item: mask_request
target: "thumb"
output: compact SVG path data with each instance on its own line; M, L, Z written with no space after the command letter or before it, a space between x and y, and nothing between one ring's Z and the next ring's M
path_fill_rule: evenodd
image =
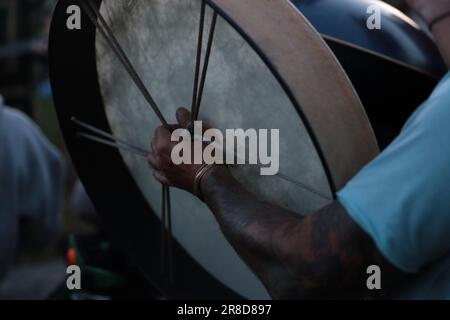
M178 122L182 128L186 128L190 125L191 121L192 114L185 108L179 108L176 113L176 117Z

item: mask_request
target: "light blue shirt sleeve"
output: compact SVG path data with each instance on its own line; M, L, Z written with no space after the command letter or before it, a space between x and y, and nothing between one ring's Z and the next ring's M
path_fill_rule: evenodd
M405 272L416 273L425 266L450 253L450 72L439 84L431 96L411 117L396 140L382 153L351 180L338 194L338 199L352 217L372 238L385 257L394 265Z

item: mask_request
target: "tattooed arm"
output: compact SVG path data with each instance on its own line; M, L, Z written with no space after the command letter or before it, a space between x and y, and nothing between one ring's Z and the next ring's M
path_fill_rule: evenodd
M393 268L381 255L371 240L338 203L334 203L311 216L302 217L297 214L260 201L242 187L232 176L226 167L217 167L203 177L201 188L206 202L219 222L223 232L233 247L242 258L259 277L274 298L348 298L364 297L367 277L366 270L369 265L375 264L381 266L383 273L383 289L388 288L401 273ZM193 193L193 180L200 166L196 165L174 165L171 159L171 151L175 144L171 139L171 133L166 127L160 127L156 131L151 147L149 163L155 170L154 176L161 182ZM177 113L179 126L185 128L190 121L191 115L186 109L180 108Z
M363 297L367 292L366 281L368 276L365 271L369 265L375 264L380 266L383 271L383 285L384 289L401 277L401 272L392 267L382 256L370 238L353 221L340 204L335 202L311 216L305 217L266 203L259 201L236 181L225 167L218 167L202 180L202 188L206 202L219 222L224 234L240 256L260 278L273 298L354 298Z

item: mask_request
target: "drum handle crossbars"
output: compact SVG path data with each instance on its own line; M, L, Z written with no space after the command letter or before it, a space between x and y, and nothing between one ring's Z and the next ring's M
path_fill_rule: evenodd
M159 107L146 87L139 75L122 48L111 29L97 7L89 0L80 0L81 5L91 21L100 32L125 68L129 75L148 103L163 125L167 126L168 124Z
M75 118L72 118L72 122L79 126L79 127L87 130L97 135L97 136L90 134L78 132L77 136L101 144L126 151L133 154L146 158L147 158L150 152L136 146L102 130ZM324 199L332 201L332 198L313 188L280 172L275 175L276 176L291 183ZM213 142L209 145L214 145L217 150L221 150L226 153L219 144ZM203 138L198 136L194 136L194 141L203 142ZM233 151L233 156L237 159L242 158ZM263 166L258 165L259 169Z
M89 18L105 39L120 61L152 109L158 117L163 125L168 125L158 106L133 66L97 7L90 0L81 0L81 5ZM200 15L200 23L197 47L197 54L193 93L192 112L192 122L194 122L198 117L203 94L215 30L217 19L217 12L214 11L212 20L201 78L199 83L204 24L206 6L206 2L202 0L202 7ZM162 223L162 234L161 253L162 269L164 269L165 254L166 240L169 253L169 278L172 283L173 275L171 241L171 231L172 229L171 222L170 197L170 190L167 186L163 186ZM93 137L83 134L83 137L99 142L99 138ZM111 145L131 151L130 148L121 144ZM169 233L166 238L166 221Z
M191 122L193 123L198 120L203 94L210 58L217 20L218 14L214 10L210 28L205 56L200 80L199 84L199 77L201 61L201 55L203 47L203 38L206 10L206 1L202 0L198 36L197 50L195 68L194 83L192 103L192 117Z
M87 15L96 28L102 35L121 63L151 108L157 116L163 125L167 126L168 123L161 112L157 104L148 90L137 72L114 35L111 29L97 7L89 0L80 0L80 4ZM167 185L162 185L162 201L163 199L161 217L161 271L165 272L165 266L166 256L168 256L169 282L173 284L174 278L172 243L171 209L170 200L170 189ZM122 149L127 147L119 145ZM167 255L166 254L166 245L168 250ZM84 135L85 139L88 136ZM96 138L97 142L100 139Z

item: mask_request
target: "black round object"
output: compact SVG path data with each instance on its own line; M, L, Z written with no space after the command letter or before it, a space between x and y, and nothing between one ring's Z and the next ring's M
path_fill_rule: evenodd
M439 80L447 70L436 46L426 33L412 20L395 8L381 1L367 0L290 0L293 4L304 14L322 35L346 71L359 95L367 112L381 148L386 147L399 133L402 127L408 118L421 103L426 100ZM373 5L379 6L381 14L381 30L371 30L367 29L368 8Z

